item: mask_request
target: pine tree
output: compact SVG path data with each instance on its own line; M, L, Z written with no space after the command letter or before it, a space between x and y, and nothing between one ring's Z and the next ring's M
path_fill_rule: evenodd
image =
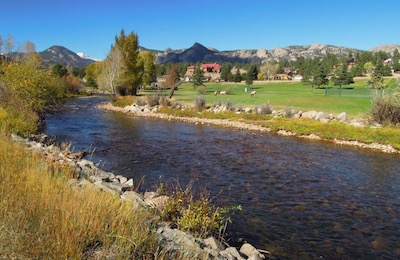
M384 87L383 86L383 80L384 68L382 60L377 60L377 62L374 70L371 76L371 78L368 82L368 83L371 87L375 89Z
M233 79L235 83L241 82L242 81L242 77L240 73L240 69L238 67L235 75L233 75Z
M201 65L196 65L193 74L193 85L196 89L199 86L203 85L203 79L204 73L200 66Z
M353 77L348 71L347 61L343 61L342 66L336 69L335 75L332 78L333 83L336 85L340 86L340 90L341 90L343 85L348 85L354 83Z
M313 85L317 86L319 88L324 85L327 85L329 82L328 77L328 73L326 67L322 65L320 65L316 71L316 72L314 75L313 82L312 80Z

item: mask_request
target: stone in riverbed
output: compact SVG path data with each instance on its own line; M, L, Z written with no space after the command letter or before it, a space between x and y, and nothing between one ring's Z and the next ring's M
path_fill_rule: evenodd
M247 256L247 257L251 257L256 254L257 255L262 259L263 259L266 257L260 253L257 249L250 244L249 243L244 243L240 249L240 253ZM258 258L253 258L256 259Z
M243 258L235 247L229 247L219 253L221 257L222 255L223 259L229 259L236 260L234 259L243 260L246 258Z
M133 179L132 178L128 180L123 184L130 186L131 187L133 187L134 183Z
M121 184L123 184L127 182L129 180L127 178L121 175L118 175L114 178L118 179Z
M214 237L211 237L204 239L204 243L211 249L220 251L225 249L225 248L220 241L216 240Z

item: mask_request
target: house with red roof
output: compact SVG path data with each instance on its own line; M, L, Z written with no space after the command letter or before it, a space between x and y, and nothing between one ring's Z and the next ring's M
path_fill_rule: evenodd
M221 67L221 65L216 63L212 63L208 64L200 64L200 68L202 69L204 73L204 77L208 79L214 79L220 77ZM185 75L188 80L192 78L194 70L195 70L195 65L190 65L189 67L188 65L187 71Z

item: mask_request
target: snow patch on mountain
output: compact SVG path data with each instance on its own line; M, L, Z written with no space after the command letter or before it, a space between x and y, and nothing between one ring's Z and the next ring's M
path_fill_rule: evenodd
M86 53L79 52L77 53L76 54L83 59L87 59L97 61L101 61L101 59L94 58L85 54Z

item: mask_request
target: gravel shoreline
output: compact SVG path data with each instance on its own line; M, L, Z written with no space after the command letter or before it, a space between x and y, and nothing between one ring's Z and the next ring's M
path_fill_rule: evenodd
M213 119L193 117L181 117L152 111L148 109L144 109L144 112L140 109L133 111L127 107L123 108L114 106L109 102L96 106L97 108L109 111L120 112L131 115L136 116L159 119L170 121L176 121L188 123L207 125L212 125L241 130L249 130L253 131L274 133L283 136L291 136L304 139L325 141L340 145L352 146L364 149L370 149L380 151L386 153L400 153L400 151L396 149L391 145L388 145L376 143L365 143L358 141L354 141L335 139L326 139L314 134L306 135L299 135L293 132L283 130L273 131L269 128L249 123L241 122L236 120L224 119Z

